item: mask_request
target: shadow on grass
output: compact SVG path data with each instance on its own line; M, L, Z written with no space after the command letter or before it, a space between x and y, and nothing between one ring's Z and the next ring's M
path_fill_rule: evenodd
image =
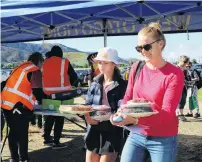
M72 136L71 134L71 137L75 137L72 141L66 142L67 148L64 149L54 150L50 147L45 148L33 151L29 153L30 161L33 162L81 162L85 162L85 150L83 150L84 143L83 138L83 136ZM179 150L178 148L177 158L176 162L201 162L202 160L202 138L201 136L187 135L180 134L178 138L179 140L178 145L179 143ZM5 162L8 160L4 160ZM67 137L65 138L68 138L68 134Z
M179 134L178 138L178 142L179 146L177 156L177 162L202 162L202 137L200 136L191 135L187 135Z
M30 152L29 153L30 162L85 162L85 150L83 150L84 143L83 138L83 136L78 136L71 141L65 143L67 146L67 148L55 150L52 149L52 147L48 147ZM9 160L4 160L4 162L6 162Z
M85 133L85 130L80 130L70 129L72 130L65 128L67 129L63 129L63 132L67 132L76 133Z

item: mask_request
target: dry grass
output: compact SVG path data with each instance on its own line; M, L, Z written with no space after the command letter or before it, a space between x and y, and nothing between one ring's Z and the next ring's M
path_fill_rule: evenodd
M85 162L85 151L82 150L84 143L83 138L85 131L76 125L66 121L64 128L61 140L61 142L66 143L68 147L64 149L60 150L53 150L49 147L43 146L43 139L40 132L37 128L30 127L29 136L29 155L32 162ZM201 162L202 160L202 118L198 119L190 118L188 122L180 122L179 127L179 149L177 158L177 162ZM3 154L3 159L6 161L9 157L8 144L6 144ZM85 101L79 97L76 101L81 103ZM85 126L84 122L80 119L79 124ZM202 104L199 105L202 107ZM186 110L187 112L187 107Z

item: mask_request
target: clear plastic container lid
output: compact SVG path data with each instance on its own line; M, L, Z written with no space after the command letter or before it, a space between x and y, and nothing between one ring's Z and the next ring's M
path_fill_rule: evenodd
M112 114L110 109L106 110L101 110L90 112L90 117L93 119L101 121L105 121L110 119L110 117Z
M107 110L111 110L111 107L110 107L106 105L92 105L92 109L99 111Z

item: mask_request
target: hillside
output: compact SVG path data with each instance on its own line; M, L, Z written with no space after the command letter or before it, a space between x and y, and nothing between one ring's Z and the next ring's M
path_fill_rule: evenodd
M79 65L82 66L86 66L84 65L88 64L87 59L88 54L80 52L64 52L63 55L64 57L69 59L71 62L71 64Z
M6 67L9 65L13 64L17 65L25 60L27 60L30 54L34 52L41 52L44 56L46 52L50 51L53 46L56 45L60 46L62 49L64 53L64 57L66 57L70 59L70 61L76 64L81 64L82 66L86 64L87 63L86 58L88 55L88 53L82 52L78 50L73 48L67 47L61 44L48 44L50 43L43 44L25 43L11 43L7 44L1 44L1 65L2 67Z
M34 52L41 52L44 56L46 52L50 51L53 46L56 45L60 46L62 48L64 55L64 57L68 58L72 64L78 65L81 66L86 66L88 63L86 59L89 54L89 52L83 52L73 48L71 48L61 44L53 44L47 43L43 44L25 43L10 43L8 44L1 44L1 67L4 68L12 68L12 66L15 66L24 61L28 59L29 55L33 53ZM120 57L120 62L122 62L124 64L128 64L128 61L121 58Z

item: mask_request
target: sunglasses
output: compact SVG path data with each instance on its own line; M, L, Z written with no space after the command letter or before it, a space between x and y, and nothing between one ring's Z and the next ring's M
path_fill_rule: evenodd
M147 51L151 50L152 48L152 44L154 44L156 42L160 41L160 39L157 39L157 40L149 44L146 44L142 46L137 46L135 47L137 51L137 52L141 53L143 49Z

